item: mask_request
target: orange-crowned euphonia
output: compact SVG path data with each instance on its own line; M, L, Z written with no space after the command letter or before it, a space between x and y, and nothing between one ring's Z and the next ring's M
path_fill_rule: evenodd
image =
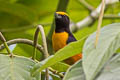
M56 12L55 15L55 30L52 36L52 42L53 48L55 52L62 48L71 42L76 41L75 37L73 35L70 31L69 27L70 21L67 13L63 12ZM82 54L80 52L80 54L73 56L65 60L64 59L65 63L66 63L70 65L74 64L75 62L82 58Z

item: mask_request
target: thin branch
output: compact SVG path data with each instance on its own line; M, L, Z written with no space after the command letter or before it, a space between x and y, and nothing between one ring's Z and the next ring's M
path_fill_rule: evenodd
M59 78L63 78L65 76L63 74L49 67L49 69L52 73L57 75L61 77Z
M38 39L39 32L39 28L37 28L34 35L34 47L32 59L34 60L36 57L36 50Z
M6 40L0 31L0 39L2 42L6 42Z
M84 0L76 0L81 4L85 7L85 8L89 10L90 12L94 10L95 8L89 4Z
M8 46L13 44L17 44L21 43L26 44L33 46L34 46L33 43L33 41L32 40L24 39L12 39L14 40L7 41ZM43 52L43 47L41 45L37 44L37 48L42 54ZM0 50L4 49L5 47L2 43L0 46Z
M83 19L83 20L76 23L76 26L73 25L75 24L72 24L70 25L71 31L75 32L76 31L85 27L87 27L95 22L95 21L98 17L100 13L101 7L101 3L97 8L90 13L90 15ZM119 2L119 0L105 0L106 5L105 3L106 6L107 6L111 4L113 4ZM104 8L106 9L106 7Z
M12 58L13 55L10 50L6 42L6 40L0 31L0 39L3 43L8 53L8 55L9 53Z
M46 38L43 27L40 25L38 25L35 35L34 40L35 44L35 48L38 40L38 35L39 31L40 31L42 38L43 49L44 53L44 57L45 59L48 58L49 54L48 55L47 45ZM46 80L49 80L49 71L47 67L46 69L46 73L45 77L46 75Z
M43 27L40 25L38 25L38 28L41 33L43 46L44 53L44 57L47 58L48 58L49 54L48 53L47 46L46 39Z
M120 16L112 14L105 14L103 18L106 19L120 19Z
M105 5L105 0L102 0L102 4L100 13L99 17L97 30L96 34L95 47L97 46L100 33L100 31L102 23L104 13Z

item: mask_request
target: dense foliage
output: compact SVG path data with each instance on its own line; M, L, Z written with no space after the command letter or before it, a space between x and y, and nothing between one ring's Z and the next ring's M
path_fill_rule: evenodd
M101 30L97 46L95 46L95 42L96 32L98 21L98 14L97 17L91 17L91 21L88 22L83 24L82 28L75 28L78 30L72 30L72 29L79 25L77 24L77 23L81 21L90 16L93 11L97 9L97 8L101 2L101 0L51 0L53 1L47 0L0 0L0 32L2 32L4 36L7 41L17 39L18 41L17 42L13 41L13 43L8 44L10 49L14 56L8 55L9 51L6 50L7 46L5 49L2 44L6 46L4 41L0 41L0 80L45 80L45 69L49 67L49 69L50 79L57 80L61 80L61 76L64 80L114 80L119 80L120 78L120 70L119 65L120 67L120 60L119 62L120 56L120 22L119 24L120 18L120 11L119 7L120 7L119 1L115 0L111 0L112 3L106 6ZM66 11L69 15L71 22L72 27L71 30L76 38L78 41L71 43L67 46L57 52L53 55L54 52L52 51L51 40L51 35L54 28L54 22L53 24L54 14L55 10L60 11ZM43 37L39 36L37 48L37 50L34 50L34 44L33 46L35 32L39 24L43 26L46 36L49 54L50 56L46 59L44 59L43 43L42 38ZM83 59L77 62L73 65L71 66L64 63L63 60L72 56L75 55L81 52L83 52ZM36 60L32 60L31 58L33 55L34 51L36 51ZM29 42L28 43L23 40L29 40ZM62 72L66 72L64 76ZM21 39L24 41L19 41L19 39ZM16 44L12 45L10 45L14 43ZM75 24L73 26L72 23L73 23ZM80 27L82 25L80 24L79 24Z

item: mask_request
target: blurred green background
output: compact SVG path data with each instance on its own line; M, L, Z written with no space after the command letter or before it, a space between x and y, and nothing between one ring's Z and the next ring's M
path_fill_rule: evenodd
M12 39L19 38L24 38L33 40L34 32L35 34L36 25L40 24L44 26L44 28L46 35L47 35L51 27L52 21L53 23L54 15L55 11L56 11L59 0L0 0L0 30L3 34L7 40L7 41ZM83 6L80 2L80 0L69 0L69 1L66 12L68 13L71 20L72 21L75 23L82 20L86 17L89 16L90 12L90 11ZM95 23L90 26L87 27L87 25L85 28L81 29L74 33L74 36L79 40L87 35L91 34L93 32L97 29L97 23L98 21L96 19ZM15 54L20 53L17 55L22 55L30 57L32 54L32 47L24 44L17 44L13 52ZM118 3L117 3L107 6L107 8L105 12L105 14L113 14L119 16L120 14L120 4ZM94 7L94 10L100 4L101 0L86 0L87 3ZM103 22L102 26L113 23L118 22L120 21L120 19L118 18L116 19L104 19ZM41 43L41 37L39 40L39 43ZM42 54L37 54L37 56L40 56ZM41 57L36 57L39 58ZM1 41L0 43L1 45Z

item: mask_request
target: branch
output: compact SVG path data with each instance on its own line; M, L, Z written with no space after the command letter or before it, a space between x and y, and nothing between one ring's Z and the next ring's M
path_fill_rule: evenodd
M39 31L40 30L42 38L43 47L44 51L44 55L45 59L48 58L49 54L48 55L47 44L46 39L43 27L40 25L38 27ZM46 80L49 80L49 70L50 69L46 68Z
M43 46L44 54L44 58L48 58L49 54L48 55L47 44L46 39L43 27L40 25L38 25L38 28L41 33Z
M90 12L94 10L95 8L89 4L84 0L76 0L81 4L85 7L85 8L89 10Z
M35 33L34 40L34 53L32 59L33 57L33 61L34 60L36 56L36 52L35 48L37 47L38 37L40 31L41 34L43 47L44 59L48 58L49 54L48 53L47 47L46 38L43 27L40 25L38 25L38 26ZM50 69L46 68L46 73L45 77L46 75L46 80L49 80L49 70Z
M61 77L59 78L63 78L65 76L63 74L49 67L49 69L52 73L57 75Z
M32 40L24 39L12 39L14 40L7 41L8 46L14 44L20 43L27 44L33 46L34 46L33 43L33 41ZM43 52L43 47L41 45L37 44L37 48L42 54ZM6 47L3 45L4 44L0 45L0 50L4 49Z
M104 14L104 19L120 19L120 16L111 14L106 14L105 16Z
M6 40L0 31L0 39L2 42L6 42Z
M38 26L37 28L34 35L34 44L33 42L34 48L32 58L34 61L36 57L36 51L38 40L39 30Z
M74 26L74 24L71 24L70 27L73 32L74 32L78 30L88 26L94 23L95 21L98 17L100 13L101 7L101 3L95 10L91 12L90 16L89 16L85 18L81 21L77 22L75 25L77 26ZM106 5L105 3L106 6L107 6L111 4L113 4L117 2L119 2L119 0L105 0ZM106 9L106 7L104 8Z
M6 42L6 40L0 31L0 39L3 43L8 53L9 55L10 53L10 57L13 57L13 55L10 50Z

